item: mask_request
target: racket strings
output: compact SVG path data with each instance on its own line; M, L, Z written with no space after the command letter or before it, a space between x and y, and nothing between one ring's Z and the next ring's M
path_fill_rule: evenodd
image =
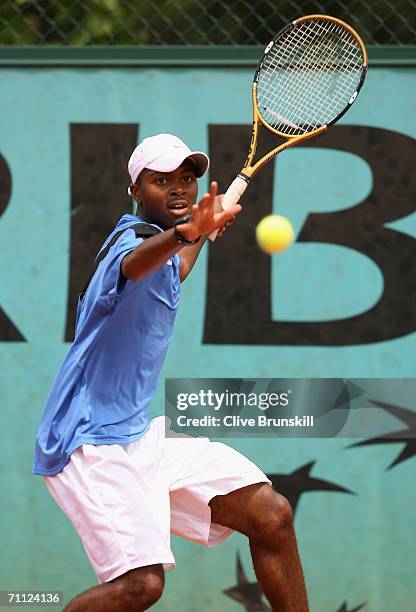
M345 108L360 82L364 62L360 45L351 32L337 23L329 20L322 19L305 21L285 32L275 40L273 46L265 57L259 70L257 86L257 103L260 114L270 126L285 135L297 135L309 132L329 123L337 117Z
M292 79L284 92L281 100L283 103L290 104L291 100L296 100L296 104L293 109L298 117L302 102L298 96L294 98L297 92L298 87L298 83ZM312 58L311 49L314 49L307 44L310 41L315 42L311 36L309 31L303 43L303 52L301 56L297 58L297 64L303 67L309 65ZM306 132L314 129L314 125L305 120L303 126L293 123L294 116L290 122L287 111L281 118L289 127L289 133ZM303 95L309 97L314 95L319 76L316 70L304 85ZM276 105L279 91L270 89L274 92L269 99L270 106ZM299 53L299 41L296 40L296 35L300 34L295 30L291 40L292 46L296 45L297 53ZM323 44L320 49L321 57L326 52L330 52L332 48L327 44ZM272 72L269 76L269 80L274 77L276 73ZM273 62L270 66L274 67ZM275 116L277 113L271 113Z
M293 79L289 83L287 77L284 82L286 86L282 97L281 104L291 108L291 113L286 109L281 121L288 126L287 133L294 134L301 132L305 132L316 127L316 121L310 122L305 117L308 111L313 107L315 116L319 116L320 124L324 123L323 119L333 103L342 99L342 93L346 93L341 89L341 95L336 96L328 104L327 95L334 78L328 78L328 72L319 74L317 70L310 70L314 47L306 46L301 57L298 56L298 64L308 67L307 82L299 83L303 75L298 72L295 79ZM333 67L337 53L337 48L327 43L320 46L320 60L319 69L323 69L321 65ZM272 97L268 97L269 107L277 103L278 97L275 91ZM303 88L304 101L298 97L300 84ZM342 100L342 106L348 101L349 95L346 100ZM321 61L326 53L325 64ZM332 31L336 27L332 23ZM297 104L292 104L294 99ZM316 96L319 90L320 96ZM305 110L305 99L307 103Z
M320 62L319 67L322 68L322 59L324 56L325 52L330 53L332 50L332 56L326 57L326 65L333 65L333 57L337 51L337 47L333 45L331 50L331 45L323 43L320 47ZM311 60L313 52L313 48L304 44L304 51L302 55L299 59L298 64L302 65L303 67L311 65ZM307 88L303 92L309 96L314 94L319 77L322 79L322 74L320 77L315 69L311 79L309 74L309 77ZM293 81L292 83L292 88L288 87L285 93L284 99L287 101L293 96ZM331 30L336 29L336 24L331 23ZM276 101L276 95L273 95L272 103ZM299 85L298 80L294 84L297 89ZM329 87L331 83L331 79L327 79ZM322 103L318 106L322 109ZM307 38L310 40L310 36ZM322 92L326 94L326 91Z
M304 99L308 99L309 107L313 104L315 111L320 116L324 115L330 105L327 99L327 93L333 82L332 73L328 79L328 71L323 76L316 69L308 72L308 78L306 83L302 83ZM320 43L319 54L319 70L322 70L322 66L333 66L336 60L336 56L339 50L337 45L331 44L331 39L327 37L326 43ZM315 52L314 45L304 45L304 51L298 62L303 68L312 69L316 67L316 62L313 61ZM287 87L281 100L288 105L299 88L299 73L296 74L297 78L292 80ZM295 116L299 116L300 111L304 104L297 94L296 99L297 103L292 110ZM312 123L304 121L306 124L301 131L305 132L316 126ZM338 26L332 22L327 34L334 31ZM290 126L289 132L293 134L296 130L292 121ZM277 97L276 92L271 100L272 104L277 102ZM319 86L320 97L316 96Z
M297 55L296 61L295 65L299 65L304 66L310 64L311 55L308 43L313 42L313 38L310 36L311 32L307 32L303 42L303 46L300 46L297 38L299 38L299 32L295 30L289 38L289 43L294 51L291 54L289 67L294 65L294 55ZM269 66L273 69L269 70L267 82L271 95L265 97L269 103L267 110L276 117L276 113L272 111L272 107L276 104L279 92L274 86L274 80L276 76L275 64L273 62L273 55ZM299 116L299 109L295 107L291 122L287 109L281 118L283 122L289 126L288 133L305 132L314 127L305 121L303 127L293 123L295 116ZM288 105L299 87L298 79L293 79L288 83L286 79L286 89L281 97L282 109L285 102ZM306 88L304 88L304 96L313 94L316 84L316 73L314 78L310 78ZM322 45L321 52L323 53L326 49L327 45ZM303 51L301 57L298 52L301 48ZM298 105L299 107L299 100L297 99ZM295 76L299 77L299 73ZM285 71L287 74L287 67Z

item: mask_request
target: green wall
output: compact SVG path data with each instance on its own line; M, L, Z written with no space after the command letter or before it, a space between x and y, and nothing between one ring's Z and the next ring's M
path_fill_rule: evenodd
M251 68L2 68L0 75L0 188L0 305L3 311L0 320L1 485L3 494L0 589L64 590L66 599L96 583L76 533L48 494L41 478L30 475L34 440L45 398L68 345L65 341L71 235L71 124L139 124L139 138L163 131L177 133L192 147L208 151L208 126L249 124L251 113L250 86ZM303 493L296 509L295 521L313 612L336 612L345 601L350 611L367 601L366 610L373 612L414 611L414 510L416 499L413 456L388 469L404 444L376 445L348 449L349 440L339 439L234 439L230 442L268 473L289 474L314 461L311 475L352 491L355 495L324 490ZM414 332L379 342L339 346L242 345L203 343L208 261L205 249L190 279L184 285L175 334L152 408L154 416L163 412L163 377L363 377L368 378L413 377L416 337ZM386 289L380 267L360 251L334 244L299 242L271 262L273 320L313 322L355 316L373 307ZM366 198L374 186L371 168L364 158L347 151L328 149L311 143L309 147L290 150L277 162L274 178L273 210L290 218L298 234L310 213L324 214L353 207ZM221 591L236 584L236 554L239 550L247 576L254 581L247 543L236 534L217 549L208 551L188 542L172 539L178 568L168 576L165 594L155 610L206 611L235 611L245 608L224 595ZM398 174L407 163L416 135L414 112L416 84L414 68L378 67L370 70L361 95L340 124L383 129L409 137L402 154L376 141L377 155L392 159ZM401 235L416 238L415 213L388 222L388 227ZM409 177L400 194L414 212L415 189ZM129 202L125 194L121 184L119 200L114 202L114 221ZM5 317L11 321L25 341L7 337ZM415 294L405 289L401 299L415 305ZM7 196L6 165L11 173L11 193ZM395 203L388 185L383 186L393 211ZM400 256L407 257L399 249L391 253L391 265ZM403 425L391 417L392 432ZM346 232L360 231L351 220ZM205 178L200 183L201 193L207 186ZM397 265L397 275L408 273ZM249 260L243 263L249 268L256 262Z

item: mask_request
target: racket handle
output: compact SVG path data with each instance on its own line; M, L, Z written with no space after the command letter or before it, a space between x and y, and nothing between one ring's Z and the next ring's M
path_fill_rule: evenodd
M245 191L248 185L247 180L238 175L231 184L224 195L222 202L222 206L224 210L228 209L235 204L238 203L242 195ZM214 241L218 233L218 230L214 230L209 236L210 241Z

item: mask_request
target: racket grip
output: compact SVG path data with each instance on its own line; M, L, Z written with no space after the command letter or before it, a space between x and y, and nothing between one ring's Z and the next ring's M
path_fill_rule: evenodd
M224 210L228 209L235 204L238 203L242 195L245 191L248 185L247 180L238 175L231 184L224 195L222 202L222 206ZM214 241L218 233L218 230L214 230L209 236L210 241Z

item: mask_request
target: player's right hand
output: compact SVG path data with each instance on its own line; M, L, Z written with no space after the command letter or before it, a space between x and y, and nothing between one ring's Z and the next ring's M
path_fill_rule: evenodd
M193 205L191 212L193 218L188 222L177 226L179 231L183 235L185 239L191 241L195 240L200 236L205 236L218 229L224 227L230 222L232 223L236 215L240 214L241 208L240 204L236 204L227 209L216 212L216 207L218 211L217 184L214 180L210 186L210 192L204 195L198 204Z

